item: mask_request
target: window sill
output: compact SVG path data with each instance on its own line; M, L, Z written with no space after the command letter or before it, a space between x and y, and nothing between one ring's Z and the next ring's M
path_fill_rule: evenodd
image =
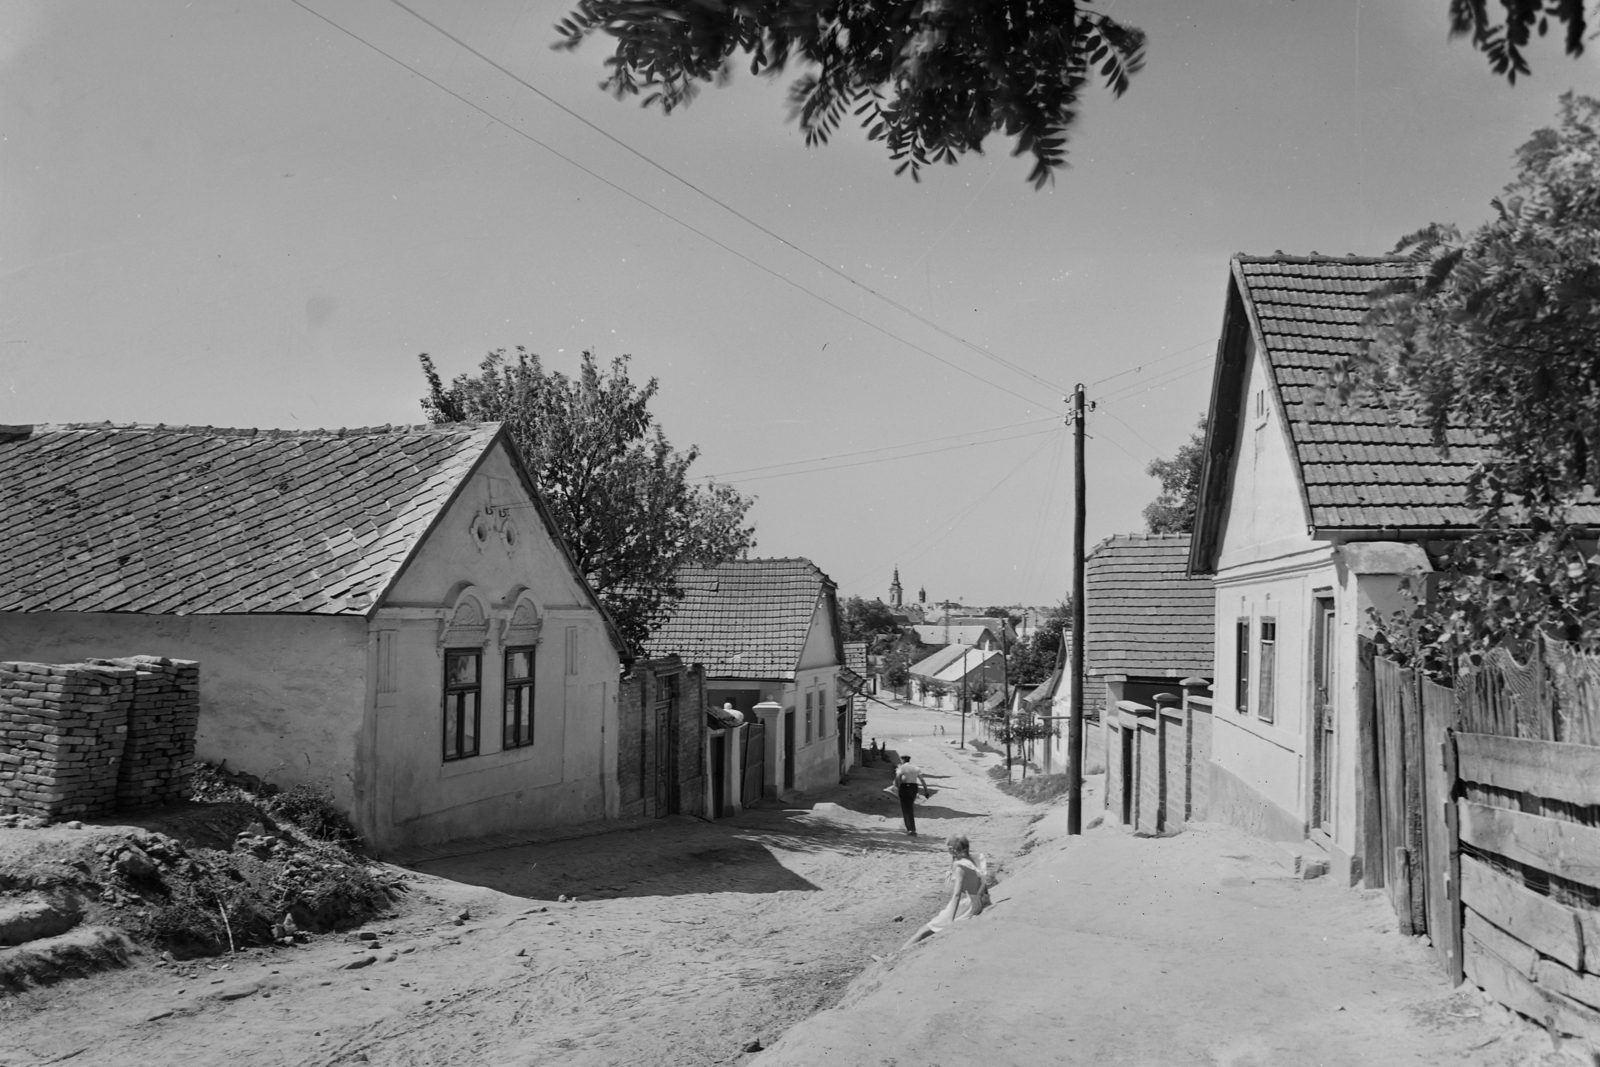
M441 763L439 778L448 779L496 769L529 761L540 749L535 743L510 749L504 749Z

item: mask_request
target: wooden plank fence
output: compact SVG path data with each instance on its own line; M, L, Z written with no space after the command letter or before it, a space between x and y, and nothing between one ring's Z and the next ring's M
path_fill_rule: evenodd
M1459 671L1454 689L1435 684L1380 657L1372 664L1376 765L1363 768L1378 793L1388 892L1404 933L1429 933L1442 968L1453 982L1469 979L1499 1001L1553 1029L1600 1043L1600 658L1545 641L1525 665L1500 649L1479 666Z

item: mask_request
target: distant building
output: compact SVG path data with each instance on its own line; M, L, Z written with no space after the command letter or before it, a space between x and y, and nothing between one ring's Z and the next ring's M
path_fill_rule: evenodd
M902 607L903 601L903 588L901 584L897 566L894 570L893 579L890 588L890 606L897 609Z
M953 617L947 623L941 622L913 625L912 630L924 645L959 645L987 649L1005 649L1016 642L1016 634L1007 620L989 618Z
M704 665L707 704L714 709L729 705L748 719L761 721L764 731L764 792L774 796L793 791L811 792L839 782L850 734L848 693L838 679L845 664L834 582L808 559L740 559L714 567L688 567L678 572L677 581L684 594L669 619L651 635L646 648L651 657L680 656L684 663Z
M988 707L1004 701L1005 659L999 649L985 649L953 644L940 649L909 668L915 692L926 706L958 711L964 694L970 695L981 686L987 689L981 706ZM927 695L929 689L943 689L943 695ZM973 708L980 706L974 698Z

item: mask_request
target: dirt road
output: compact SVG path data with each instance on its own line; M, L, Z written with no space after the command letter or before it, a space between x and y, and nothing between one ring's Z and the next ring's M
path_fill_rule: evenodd
M154 964L0 1001L0 1065L182 1063L187 1066L273 1064L631 1064L695 1065L739 1063L754 1039L770 1045L788 1025L836 1002L850 978L895 947L936 910L944 889L944 834L966 832L977 847L1004 858L1019 847L1033 811L996 790L984 772L996 758L957 752L955 719L917 709L875 709L870 734L915 756L938 789L931 803L919 803L920 838L904 837L885 765L858 771L847 786L794 806L764 808L721 823L675 818L638 828L542 845L503 849L422 864L395 916L367 928L377 939L333 938L303 948L254 951L206 964Z

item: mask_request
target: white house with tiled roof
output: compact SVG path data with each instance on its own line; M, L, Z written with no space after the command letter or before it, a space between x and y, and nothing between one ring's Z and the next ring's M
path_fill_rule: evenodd
M1428 430L1371 394L1341 406L1326 393L1327 373L1338 359L1357 353L1370 290L1419 269L1406 258L1236 256L1231 260L1189 571L1214 577L1216 662L1211 815L1272 838L1325 849L1335 875L1353 882L1374 869L1380 847L1370 700L1362 701L1361 637L1373 634L1372 617L1406 607L1400 583L1430 569L1428 547L1457 536L1476 521L1466 502L1465 479L1481 456L1480 441L1469 428L1450 429L1448 455L1433 447Z
M625 645L565 549L508 434L497 424L301 432L102 424L0 428L0 659L57 662L148 653L201 662L198 756L285 786L304 783L328 787L373 847L383 852L459 838L602 818L616 813L616 686Z
M687 663L704 664L707 703L714 708L727 704L764 725L766 794L813 791L837 784L850 758L849 693L840 688L839 675L844 663L835 584L808 559L740 559L713 567L687 567L676 578L684 594L669 619L652 633L646 649L651 657L677 654Z

